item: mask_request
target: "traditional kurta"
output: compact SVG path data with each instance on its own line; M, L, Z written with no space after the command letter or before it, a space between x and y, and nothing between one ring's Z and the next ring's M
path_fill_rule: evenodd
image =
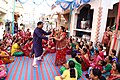
M35 53L35 57L37 57L41 56L43 52L42 43L42 39L46 39L47 41L48 38L42 35L48 35L52 33L50 32L48 32L48 33L44 31L44 30L37 27L34 31L33 38L33 52Z

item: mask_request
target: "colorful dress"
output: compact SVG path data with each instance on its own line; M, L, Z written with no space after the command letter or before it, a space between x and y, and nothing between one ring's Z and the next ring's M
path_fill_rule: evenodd
M98 55L96 56L94 56L94 60L93 61L90 65L93 69L94 68L97 66L98 61L102 60L102 58Z
M23 51L25 56L29 56L29 55L31 51L30 49L29 51L30 45L30 43L28 43L23 46Z
M115 74L115 71L113 70L110 71L110 75L108 79L109 80L117 80L118 79L119 80L120 79L120 75L119 74Z
M28 30L25 34L25 40L29 39L31 36L31 32L28 32Z
M99 51L99 55L104 61L104 54L102 50L100 53Z
M56 49L55 51L55 44L52 40L51 42L50 40L49 45L46 49L46 52L49 53L55 53Z
M83 72L84 71L88 70L88 69L90 65L88 58L87 60L86 58L83 54L81 57L82 62L81 63Z
M107 71L101 75L105 77L105 78L109 76L110 76L110 72L112 68L112 66L109 62L104 68L103 66L103 70Z
M59 38L62 37L64 38L60 41L56 41L56 52L55 65L61 65L65 63L66 63L66 50L67 42L66 33L64 32L62 33L58 36Z
M75 71L75 75L76 77L74 78L70 78L70 69L64 71L62 75L61 76L56 76L55 79L55 80L77 80L77 73L76 67L75 69L74 67ZM63 78L61 79L60 77L61 77Z
M78 76L77 74L78 78L77 76L78 80L82 75L82 69L81 64L76 61L76 60L72 58L68 60L67 63L68 65L69 61L74 61L75 63L75 67L77 71L77 72ZM67 70L63 65L60 69L61 74L62 73L66 70Z
M23 55L23 54L22 50L21 52L16 51L21 48L20 47L16 42L12 47L11 52L12 57L14 55L15 56L19 56Z
M102 43L106 45L108 45L110 41L110 34L109 36L108 31L106 31L103 36Z
M15 60L5 57L7 58L0 58L5 64L13 62ZM0 54L0 55L5 56L10 55L5 52L6 51L1 51Z

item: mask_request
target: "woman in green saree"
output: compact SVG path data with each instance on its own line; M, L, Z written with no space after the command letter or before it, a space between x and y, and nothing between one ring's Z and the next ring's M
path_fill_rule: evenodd
M79 79L82 75L82 70L80 62L78 57L75 56L78 55L74 52L72 52L71 57L73 57L69 59L66 64L62 64L64 65L60 68L61 75L66 69L69 69L68 65L69 61L74 61L75 63L75 68L77 69L78 77Z

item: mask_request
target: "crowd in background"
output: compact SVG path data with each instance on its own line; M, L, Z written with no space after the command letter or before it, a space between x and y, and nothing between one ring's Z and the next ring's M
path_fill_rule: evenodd
M92 41L88 41L85 39L80 38L76 38L76 39L71 36L68 38L64 27L63 26L58 30L53 29L49 39L47 40L42 40L42 45L44 49L44 54L51 53L56 53L55 65L57 66L61 66L60 70L61 74L61 76L56 76L55 79L58 80L67 80L71 79L75 80L79 79L82 75L82 71L88 71L88 74L86 74L87 79L100 80L110 79L111 80L116 80L118 77L120 80L120 65L118 56L116 56L116 50L112 49L110 51L110 39L111 33L109 27L107 30L104 34L102 42L96 42L95 46L94 46ZM32 54L32 44L33 36L29 30L28 28L25 32L23 28L22 30L18 30L18 32L13 36L5 31L4 30L3 38L0 42L0 78L3 78L7 76L7 69L5 65L5 64L10 63L14 61L14 56L26 56L31 57L30 54L31 52ZM71 55L71 58L66 61L66 55ZM34 54L33 55L34 57Z

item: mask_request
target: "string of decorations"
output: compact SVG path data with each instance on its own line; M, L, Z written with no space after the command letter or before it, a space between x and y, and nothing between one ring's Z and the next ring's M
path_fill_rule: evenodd
M83 1L85 3L87 3L91 1L89 0L80 0Z
M57 2L60 2L60 6L63 10L67 10L70 6L71 4L72 6L72 11L74 8L78 8L82 2L85 3L87 3L91 1L89 0L79 0L81 1L77 3L77 0L70 1L64 0L57 0ZM61 5L64 4L66 6Z
M47 6L52 7L52 5L48 4L47 0L43 0L46 2Z
M41 5L44 1L45 0L40 0L40 2L39 3L34 0L32 0L33 4L37 5ZM28 2L28 0L17 0L22 4L24 4Z
M28 0L23 1L19 0L18 0L20 3L25 4Z
M64 10L68 9L70 6L72 2L63 2L67 4L67 6L66 7L62 6L62 3L60 3L60 7Z
M81 2L86 3L90 2L90 0L80 0L80 2L77 3L77 0L68 1L68 0L56 0L55 4L56 4L56 2L58 3L60 3L60 6L63 10L67 10L68 8L70 8L70 5L72 5L72 9L77 8L80 6ZM43 2L46 2L47 6L52 7L50 4L48 4L47 0L42 0L42 1L40 0L40 2L39 3L35 2L35 0L32 0L33 4L38 5L38 6L41 5ZM29 0L21 1L21 0L18 0L20 3L25 4ZM63 4L65 4L63 5ZM64 6L64 5L66 5Z
M32 0L34 4L39 6L40 5L44 2L44 0L40 1L42 0L39 1L41 2L37 3L36 4L35 0Z

